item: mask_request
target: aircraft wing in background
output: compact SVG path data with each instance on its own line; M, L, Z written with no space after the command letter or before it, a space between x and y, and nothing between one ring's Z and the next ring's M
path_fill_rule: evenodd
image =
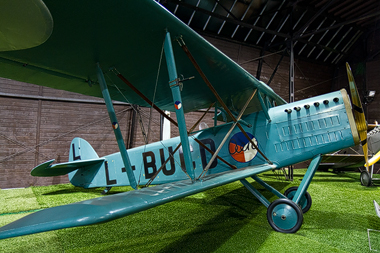
M232 111L239 112L252 91L257 88L267 103L280 105L287 103L268 86L258 80L188 27L154 0L125 1L120 0L104 1L70 1L45 0L45 3L51 14L54 24L54 28L49 39L41 45L30 49L6 52L0 52L0 76L16 80L97 97L102 97L96 73L96 65L98 61L106 75L109 90L113 100L148 106L150 105L143 100L118 78L117 74L121 74L149 99L154 100L156 105L163 110L175 111L170 91L168 72L163 55L163 44L167 30L171 34L178 75L183 86L181 94L185 112L206 108L215 101L215 97L205 84L179 43L184 43L206 76ZM252 100L245 113L246 114L262 110L258 96Z

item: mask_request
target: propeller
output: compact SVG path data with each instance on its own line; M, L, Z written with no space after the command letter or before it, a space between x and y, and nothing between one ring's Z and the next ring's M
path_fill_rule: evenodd
M368 166L368 154L367 133L367 125L363 109L360 98L351 69L348 63L346 63L346 66L349 84L352 102L353 112L355 119L355 121L360 139L365 159L365 166L367 170L368 171L369 171Z

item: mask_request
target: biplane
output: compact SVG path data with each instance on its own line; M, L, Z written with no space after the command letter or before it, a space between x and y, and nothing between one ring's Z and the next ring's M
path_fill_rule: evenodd
M373 178L374 166L380 159L380 128L378 124L367 124L368 130L372 129L367 135L369 161L368 162L369 170L363 169L361 168L366 167L365 157L363 153L362 147L359 145L341 150L338 151L331 154L327 154L323 155L319 168L321 170L333 169L334 171L347 170L355 170L359 169L361 171L360 176L360 181L363 186L371 186L373 181L377 180L377 178Z
M255 78L153 0L125 1L96 1L21 0L2 3L2 8L8 8L12 11L11 20L2 32L0 59L0 76L16 80L104 98L120 152L99 158L94 149L83 139L75 138L70 145L70 160L65 163L55 164L51 161L38 165L31 173L36 176L52 176L68 174L72 184L86 188L130 185L134 190L38 211L0 228L0 239L65 228L89 225L113 220L235 181L240 181L267 209L267 218L270 225L276 232L293 233L299 230L303 222L303 216L311 206L311 197L307 190L321 160L321 155L362 143L366 149L366 125L360 101L351 71L347 64L352 103L345 89L293 103L287 103L268 86ZM126 150L111 100L121 101L154 108L179 129L179 137L141 147ZM289 188L284 194L275 189L258 177L260 173L304 161L312 160L299 186ZM222 119L225 123L197 131L186 128L185 113L213 106L220 112L214 119ZM267 200L246 178L251 178L278 197L273 203ZM176 121L164 114L163 110L175 111ZM34 15L25 15L24 10L14 6L16 1L19 7L28 4L27 12ZM16 21L28 18L29 22L21 23ZM157 186L138 188L151 183Z

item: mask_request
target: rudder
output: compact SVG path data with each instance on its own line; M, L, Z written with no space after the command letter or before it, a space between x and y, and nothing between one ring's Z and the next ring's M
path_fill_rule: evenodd
M85 140L81 138L77 137L72 140L72 141L70 145L69 162L70 162L78 160L84 160L95 159L99 158L99 157L96 152L90 144Z

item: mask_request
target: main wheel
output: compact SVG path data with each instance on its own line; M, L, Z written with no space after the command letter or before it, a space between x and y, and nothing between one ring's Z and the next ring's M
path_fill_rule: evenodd
M299 206L289 199L285 199L281 198L283 199L278 199L272 202L269 206L267 210L267 218L269 223L274 230L278 232L287 233L294 233L298 231L301 226L303 222L303 214Z
M371 185L372 181L369 173L367 170L363 170L360 175L360 180L362 185L367 187Z
M306 191L304 195L305 196L302 196L300 201L299 204L302 209L303 213L305 213L311 208L312 202L311 195ZM292 200L298 188L299 187L295 186L287 189L284 194L288 199Z

